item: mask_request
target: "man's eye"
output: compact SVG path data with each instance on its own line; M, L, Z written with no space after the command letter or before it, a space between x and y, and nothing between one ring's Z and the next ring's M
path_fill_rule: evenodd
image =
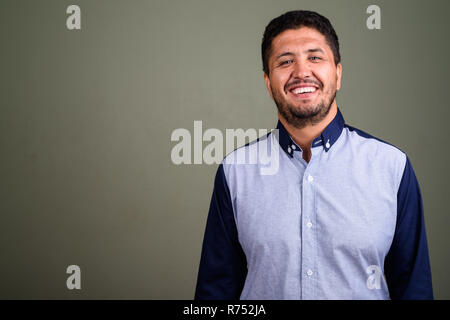
M312 56L314 57L310 57L310 60L314 61L321 60L321 58L316 56Z
M284 61L283 61L279 64L281 65L285 65L293 63L293 60L286 60Z

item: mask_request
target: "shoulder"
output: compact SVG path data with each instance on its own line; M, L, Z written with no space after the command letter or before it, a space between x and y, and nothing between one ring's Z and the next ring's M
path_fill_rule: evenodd
M383 152L391 158L397 158L406 160L406 153L396 146L386 141L372 135L362 130L352 126L345 124L343 129L347 131L348 138L352 140L353 143L363 148L367 148L375 152Z
M272 131L228 153L221 163L223 168L224 174L231 189L237 184L246 185L252 182L256 183L262 176L275 174L278 170L279 165L280 149L277 135Z
M346 136L351 146L359 156L362 156L373 163L374 167L376 167L380 170L380 174L386 172L394 174L397 178L396 180L399 182L403 174L408 158L406 153L398 147L386 141L355 127L345 124L344 129Z
M277 141L272 141L273 136L271 132L270 132L242 146L235 149L227 154L224 158L221 164L223 165L225 172L231 168L236 168L236 165L256 165L264 161L264 156L268 156L268 150L270 150L271 144L275 142L278 143Z

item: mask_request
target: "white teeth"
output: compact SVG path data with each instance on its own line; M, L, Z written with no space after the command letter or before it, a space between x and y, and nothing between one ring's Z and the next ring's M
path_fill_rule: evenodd
M315 92L316 90L316 88L314 87L299 87L292 91L295 94L299 94L309 92Z

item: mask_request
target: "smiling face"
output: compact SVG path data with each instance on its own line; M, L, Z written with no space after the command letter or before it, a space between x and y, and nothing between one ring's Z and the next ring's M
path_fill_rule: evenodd
M341 64L335 64L333 54L324 36L316 30L308 27L303 27L293 30L286 30L275 37L272 42L269 62L269 75L264 74L266 85L270 95L274 100L281 115L287 122L297 128L301 128L309 124L315 124L324 119L332 106L336 106L335 96L340 87L342 69Z

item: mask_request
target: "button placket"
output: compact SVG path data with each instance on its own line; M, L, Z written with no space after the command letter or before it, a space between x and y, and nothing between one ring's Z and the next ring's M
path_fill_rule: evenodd
M313 228L313 222L315 219L315 185L317 182L315 178L317 178L315 174L315 162L313 158L308 164L304 174L304 178L302 200L303 203L302 208L302 263L301 261L302 269L302 292L301 290L302 299L315 299L316 287L315 289L316 265L315 261L316 257L316 239L315 228Z

